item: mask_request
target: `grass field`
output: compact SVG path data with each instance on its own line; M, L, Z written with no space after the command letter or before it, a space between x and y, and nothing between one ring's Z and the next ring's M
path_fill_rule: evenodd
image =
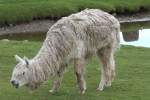
M127 13L134 13L142 10L143 11L150 10L150 0L109 0L0 0L0 25L4 25L20 23L21 22L27 22L36 19L43 19L48 18L53 19L57 19L63 16L66 16L72 13L77 12L86 8L97 8L102 9L108 12Z
M16 63L14 58L13 57L14 54L20 54L18 55L23 56L25 55L31 58L32 57L36 54L39 49L41 45L41 42L22 42L12 41L8 42L0 41L0 100L150 100L150 95L149 97L150 89L150 84L149 86L150 80L150 53L150 49L146 48L135 47L129 46L122 46L120 50L120 51L117 52L116 58L117 72L117 76L111 87L107 88L102 92L96 92L96 86L98 85L100 72L99 71L99 65L97 60L95 56L88 65L87 67L86 76L87 83L88 89L87 87L87 92L83 95L78 94L78 90L75 85L75 77L73 73L73 69L70 65L66 71L62 85L59 92L52 94L48 93L48 91L51 87L51 82L49 81L45 84L40 87L39 89L35 90L33 94L29 94L29 92L27 88L23 87L19 89L18 90L11 86L9 82L11 75L12 70L14 66Z

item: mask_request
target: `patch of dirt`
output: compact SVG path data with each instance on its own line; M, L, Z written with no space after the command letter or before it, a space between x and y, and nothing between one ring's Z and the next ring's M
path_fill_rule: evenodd
M145 22L150 21L150 12L141 12L139 13L127 15L120 15L116 16L120 22L121 23L128 23L139 22L143 22L147 21Z
M47 32L49 29L56 21L48 20L35 20L37 21L33 21L28 23L24 23L13 26L13 25L2 27L0 29L0 37L1 35L12 34L21 34L30 33L34 33L35 35L36 31L38 33L42 32L40 33Z

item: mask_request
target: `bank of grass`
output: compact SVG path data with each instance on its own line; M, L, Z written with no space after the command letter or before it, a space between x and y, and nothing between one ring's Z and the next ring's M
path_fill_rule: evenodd
M125 13L133 13L138 12L142 10L143 11L150 10L150 0L109 0L1 0L0 3L0 25L17 24L15 23L27 22L36 19L43 19L48 18L53 19L57 19L63 16L66 16L72 13L77 12L86 8L96 8L101 9L108 12Z
M62 85L59 92L52 94L48 93L48 89L49 90L51 86L51 81L47 82L38 89L32 94L29 94L29 90L24 87L17 89L13 88L9 82L11 76L11 72L13 68L16 63L15 59L13 57L14 54L18 54L22 56L26 55L31 58L32 57L37 53L42 43L40 42L20 42L14 41L6 42L0 41L0 100L149 100L150 98L149 94L150 92L150 84L149 86L150 80L150 61L149 57L150 53L150 49L146 48L141 48L129 46L122 46L120 50L120 51L117 52L116 58L117 72L117 76L111 87L107 88L102 92L96 92L96 86L98 85L99 79L99 73L100 75L98 61L95 56L90 62L87 67L86 75L87 85L87 92L83 95L78 94L78 90L75 85L75 77L73 73L73 67L69 66L64 76L64 81L63 79Z

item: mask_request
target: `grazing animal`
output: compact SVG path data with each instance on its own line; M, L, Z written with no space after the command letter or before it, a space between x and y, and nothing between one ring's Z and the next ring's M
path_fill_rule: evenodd
M67 17L63 17L52 26L49 30L43 45L38 53L34 58L30 60L27 58L21 58L16 55L15 57L18 62L14 69L12 74L11 83L17 88L25 85L33 89L37 88L43 82L48 80L51 76L55 77L53 81L53 86L50 92L56 91L59 87L63 76L64 70L66 66L70 61L74 61L74 68L77 80L77 83L81 93L84 94L86 89L86 83L84 79L84 74L85 64L87 61L87 59L91 57L90 55L96 54L102 63L101 76L101 80L97 89L98 90L102 91L105 87L110 86L114 78L115 74L115 67L114 54L118 47L119 47L120 41L119 35L120 27L119 21L111 15L103 11L96 9L86 9L78 13L74 14Z

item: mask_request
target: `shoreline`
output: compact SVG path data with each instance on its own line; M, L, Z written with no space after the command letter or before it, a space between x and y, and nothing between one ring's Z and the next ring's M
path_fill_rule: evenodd
M19 24L15 25L10 24L9 26L0 27L0 36L5 35L21 34L31 33L34 34L41 32L42 33L46 33L49 29L56 21L52 20L44 19L46 20L36 20L26 23ZM114 13L113 15L119 20L121 24L127 23L131 23L146 22L150 22L150 12L142 12L144 13L140 13L129 15L117 15L117 17Z

